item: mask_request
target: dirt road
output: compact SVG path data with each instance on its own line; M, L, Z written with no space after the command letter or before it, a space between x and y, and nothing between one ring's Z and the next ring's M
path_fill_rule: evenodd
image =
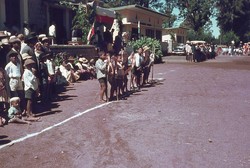
M46 168L50 167L57 168L67 167L80 168L223 168L250 167L250 133L249 129L250 125L250 57L237 57L219 56L214 60L198 63L188 63L182 59L166 57L164 64L157 64L154 68L154 79L158 82L154 86L143 88L141 92L136 92L125 100L109 102L102 104L98 102L98 92L99 86L97 80L82 81L66 88L65 92L61 92L58 98L49 105L41 106L37 110L42 117L42 121L28 125L9 124L0 129L0 167L7 168L19 167L32 168Z

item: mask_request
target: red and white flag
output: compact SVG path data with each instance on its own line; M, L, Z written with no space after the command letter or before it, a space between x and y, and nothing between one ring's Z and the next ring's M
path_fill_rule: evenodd
M95 34L94 25L96 23L93 23L91 28L89 32L87 37L88 43L89 44L93 35Z

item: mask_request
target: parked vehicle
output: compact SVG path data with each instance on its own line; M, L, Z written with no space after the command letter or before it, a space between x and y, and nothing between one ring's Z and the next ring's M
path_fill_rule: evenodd
M177 55L185 55L185 45L181 43L182 44L179 44L173 49L172 54Z

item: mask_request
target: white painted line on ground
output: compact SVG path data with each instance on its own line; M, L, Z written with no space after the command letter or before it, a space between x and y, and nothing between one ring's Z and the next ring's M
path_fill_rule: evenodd
M30 134L27 135L18 139L12 141L6 144L0 146L0 150L1 149L5 147L10 146L16 143L21 142L25 140L33 137L38 135L42 133L50 130L58 126L62 125L67 122L75 118L79 117L84 114L97 109L107 105L113 102L108 102L103 104L102 104L86 110L75 115L71 117L64 120L63 121L53 125L44 129L39 132L37 132Z

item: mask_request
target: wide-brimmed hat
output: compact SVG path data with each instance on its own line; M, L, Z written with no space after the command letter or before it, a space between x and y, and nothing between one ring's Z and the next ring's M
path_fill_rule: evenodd
M25 66L32 64L35 64L35 61L33 59L29 58L25 60L24 65Z
M36 41L37 39L37 37L33 34L28 34L30 35L26 36L24 42L25 40L25 44L26 43L33 41Z
M7 33L6 35L4 31L0 31L0 38L6 38L7 37Z
M144 46L143 49L143 51L146 51L150 49L148 46Z
M11 36L9 40L10 45L11 44L16 43L21 43L21 40L15 36Z
M38 38L41 39L47 36L45 35L47 34L40 34L39 33Z
M18 97L14 97L10 98L9 102L10 100L10 104L11 103L15 101L20 101L20 98Z
M80 59L79 57L79 62L86 63L88 63L88 61L85 57L81 57Z
M30 59L33 57L31 56L27 53L24 53L21 55L23 60Z
M7 53L7 57L16 56L19 54L15 51L13 50L11 50Z
M43 37L42 40L42 42L47 41L50 39L47 37Z

